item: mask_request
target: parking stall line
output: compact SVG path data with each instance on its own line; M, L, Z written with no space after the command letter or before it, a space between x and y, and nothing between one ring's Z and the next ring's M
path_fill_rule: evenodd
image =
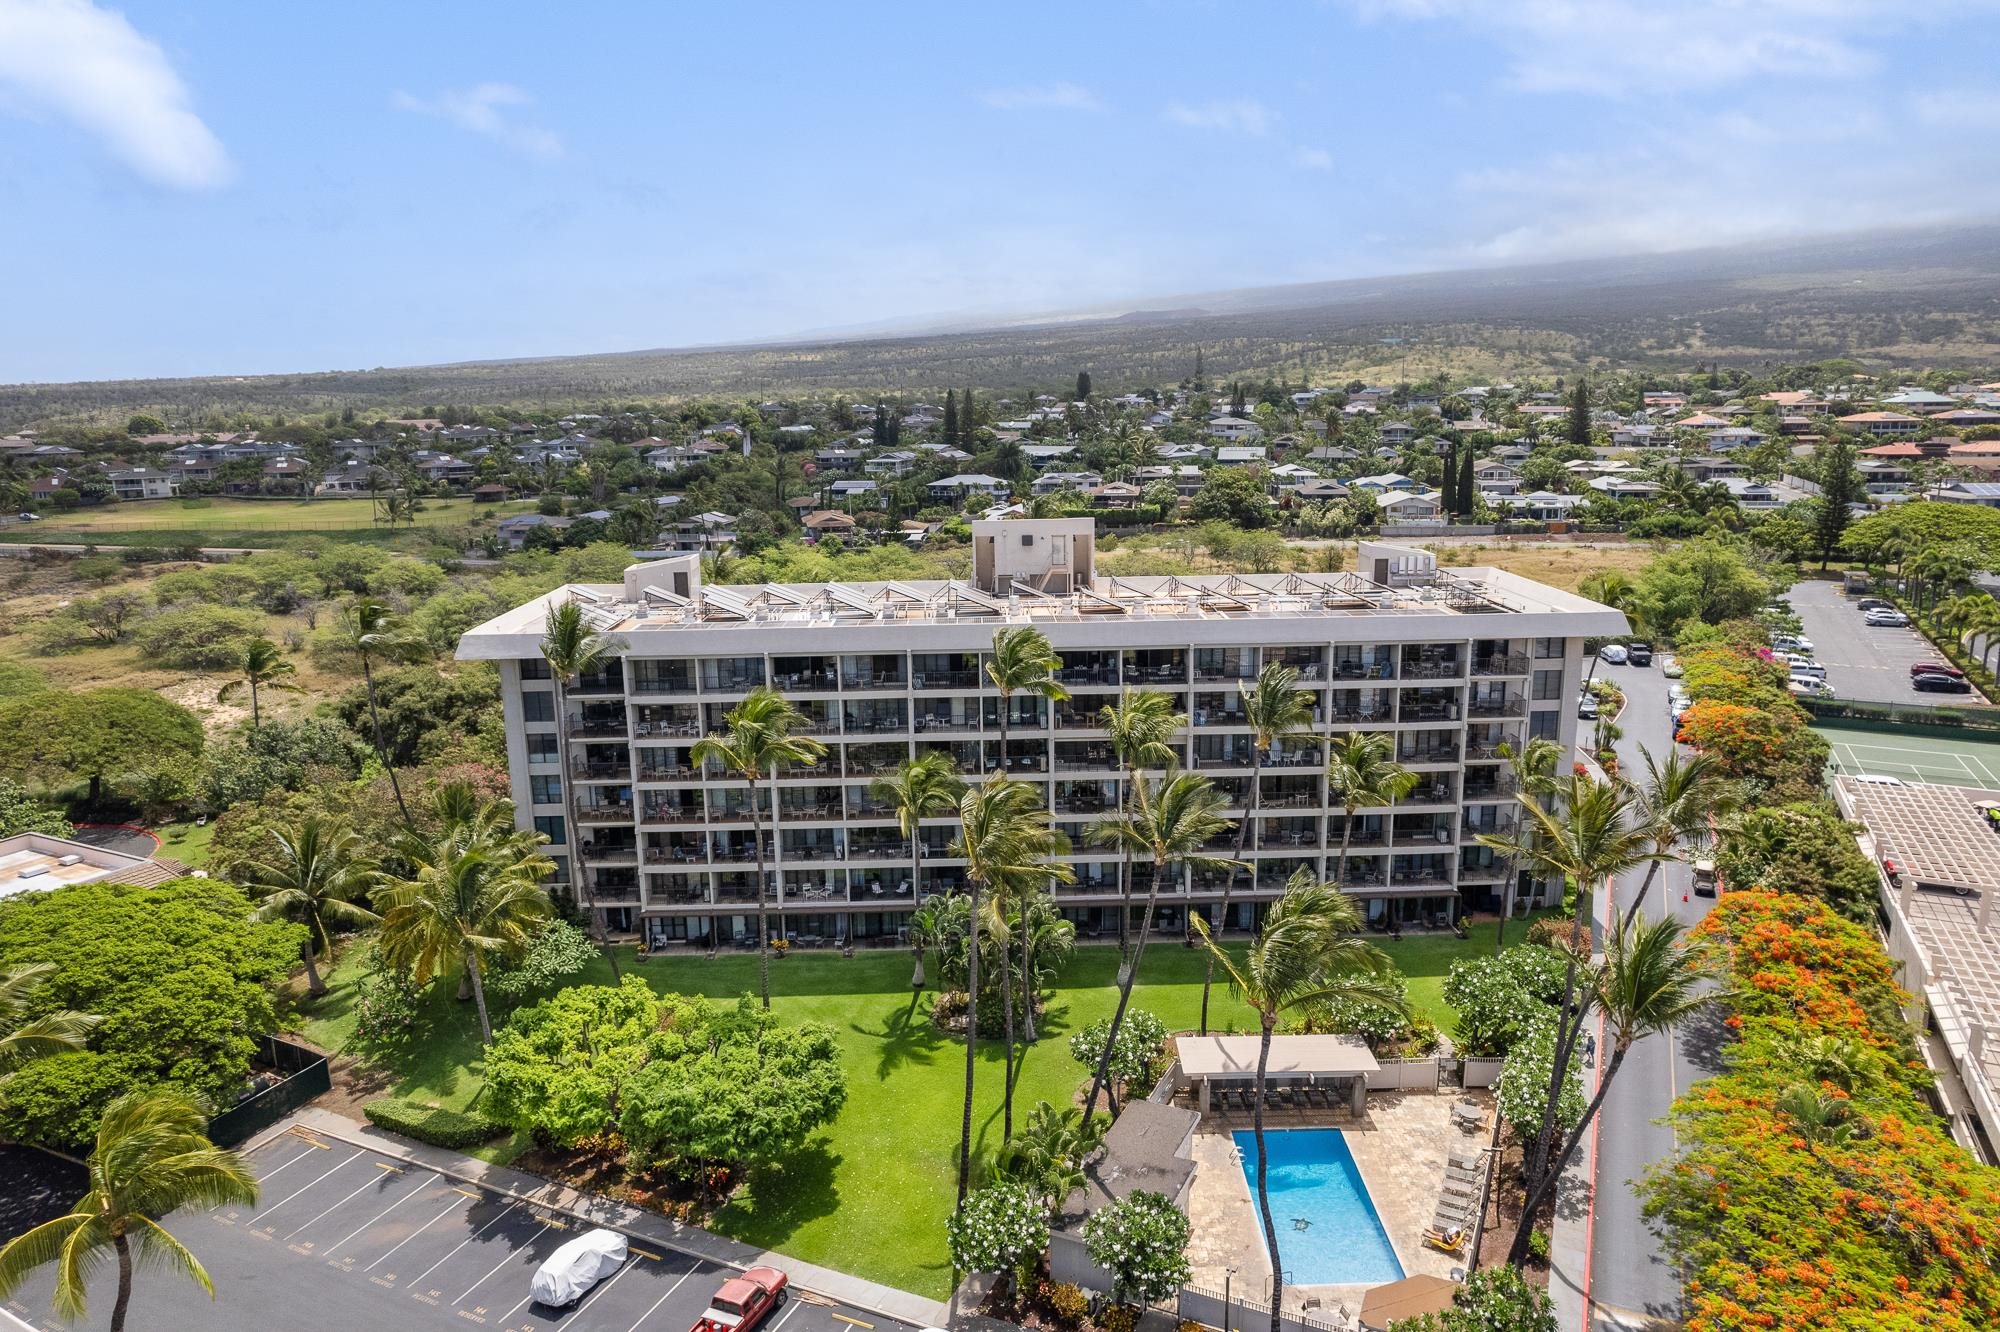
M451 1251L414 1279L412 1284L423 1279L469 1244L480 1238L503 1220L517 1208L519 1203L511 1203L494 1220L455 1247Z
M686 1280L704 1270L706 1264L698 1262L685 1273L650 1307L646 1311L626 1332L636 1332L679 1288Z
M254 1223L310 1189L318 1183L363 1155L363 1149L357 1149L352 1155L269 1207L265 1208L250 1218L249 1224Z
M316 1150L326 1150L306 1142L297 1154L288 1158L280 1165L272 1169L269 1173L259 1176L257 1182L261 1186L292 1166L311 1157Z
M639 1265L641 1258L634 1256L628 1260L612 1278L594 1287L566 1314L557 1322L556 1327L565 1327L573 1319L602 1292L607 1291L628 1273Z
M518 1258L521 1252L530 1246L525 1240L521 1245L515 1247L497 1264L450 1303L456 1305L462 1302L487 1280L497 1273L500 1269ZM564 1228L565 1224L561 1221L534 1215L535 1219L555 1228Z
M288 1241L303 1230L370 1188L378 1186L382 1182L383 1176L366 1181L354 1190L296 1227L281 1238ZM393 1173L400 1173L400 1168L380 1162L373 1162L376 1168Z
M777 1322L772 1325L771 1332L780 1332L787 1320L805 1303L794 1294L788 1301L788 1306Z
M422 1234L431 1226L464 1204L455 1201L450 1203L440 1212L416 1231L402 1240L363 1269L363 1273L370 1272L378 1265L396 1252L402 1247ZM477 1200L478 1194L467 1194ZM466 1193L462 1189L455 1192Z
M441 1176L433 1173L429 1179L420 1183L413 1189L366 1221L360 1226L328 1247L327 1252L335 1251L394 1210L404 1202L416 1196L439 1180Z

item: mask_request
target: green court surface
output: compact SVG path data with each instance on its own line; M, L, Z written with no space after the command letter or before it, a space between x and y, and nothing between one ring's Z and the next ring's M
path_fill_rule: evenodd
M1829 770L1836 775L1866 774L1896 777L1910 782L2000 790L2000 744L1970 740L1898 735L1818 726L1814 728L1830 742L1832 758Z

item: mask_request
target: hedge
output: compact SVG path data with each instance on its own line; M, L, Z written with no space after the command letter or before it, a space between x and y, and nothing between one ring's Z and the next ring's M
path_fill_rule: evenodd
M384 1098L369 1102L363 1107L364 1115L377 1127L438 1147L456 1149L484 1143L508 1131L505 1124L475 1113L463 1113L394 1098Z

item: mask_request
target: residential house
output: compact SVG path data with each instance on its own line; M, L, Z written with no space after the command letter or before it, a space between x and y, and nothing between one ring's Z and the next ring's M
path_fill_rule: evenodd
M1771 485L1743 476L1728 476L1718 478L1720 484L1726 487L1742 509L1750 510L1766 510L1778 508L1782 503L1781 497Z
M1043 496L1066 490L1084 492L1103 485L1105 480L1098 472L1046 472L1035 478L1030 487L1030 495Z
M1055 466L1076 454L1076 448L1072 445L1029 444L1021 446L1019 450L1022 456L1030 465L1038 470L1044 470Z
M911 450L894 450L870 458L864 462L863 469L869 476L897 478L907 475L917 464L917 455Z
M1927 413L1952 409L1958 405L1955 399L1923 389L1906 388L1880 399L1881 406L1889 408Z
M573 520L565 517L536 514L521 514L504 517L496 524L496 537L510 549L517 551L523 549L529 533L537 528L546 528L560 533L573 525Z
M1764 442L1766 436L1751 428L1739 426L1726 426L1705 432L1705 442L1712 452L1722 453L1741 448L1753 448Z
M1175 466L1155 466L1136 469L1133 475L1133 480L1143 487L1162 481L1171 482L1182 497L1192 496L1200 490L1204 480L1203 470L1189 463Z
M1692 479L1702 482L1743 476L1744 468L1742 464L1727 458L1709 456L1680 459L1676 465Z
M1398 446L1409 443L1417 437L1419 431L1407 422L1391 421L1382 424L1376 431L1379 443Z
M1409 491L1383 490L1376 493L1376 499L1384 522L1436 522L1442 515L1442 496L1438 493L1421 493Z
M1495 497L1491 502L1495 507L1507 509L1513 517L1530 521L1565 521L1585 500L1580 496L1553 493L1546 490L1508 496Z
M854 532L858 526L856 520L846 513L836 510L819 510L806 514L800 521L808 535L808 539L813 541L830 534L842 534Z
M1086 492L1092 507L1098 509L1130 510L1137 507L1143 498L1141 487L1128 482L1111 482L1097 485Z
M1191 444L1173 443L1161 447L1156 451L1159 458L1167 462L1184 462L1211 457L1213 451L1206 447Z
M1961 481L1943 487L1933 492L1932 498L1944 502L2000 508L2000 483Z
M1418 481L1398 473L1389 472L1355 478L1349 482L1350 489L1374 492L1412 492L1420 489Z
M1811 391L1781 391L1761 394L1759 400L1769 402L1784 415L1799 415L1824 414L1828 409L1829 404Z
M1729 426L1730 422L1725 416L1712 412L1696 412L1673 423L1675 429L1698 431L1707 431L1723 429Z
M287 456L272 459L262 466L259 483L242 483L245 489L260 488L267 493L306 493L310 485L311 468L304 458Z
M859 469L867 456L862 449L846 446L835 446L817 450L813 457L813 462L819 470L826 472L847 472Z
M1485 496L1510 496L1518 492L1521 484L1520 474L1513 468L1494 459L1486 459L1475 462L1474 477L1478 490Z
M1256 422L1247 418L1226 415L1215 418L1208 423L1205 433L1211 437L1231 443L1247 443L1262 438L1264 431Z
M1915 435L1922 426L1918 418L1893 411L1867 411L1848 415L1838 418L1839 423L1874 436L1891 438Z
M960 473L930 482L926 488L930 499L942 501L965 500L973 498L1005 499L1011 491L1010 483L1001 478L979 473Z
M1215 459L1219 465L1230 466L1255 465L1263 464L1267 459L1267 449L1259 445L1227 445L1216 448Z
M1299 482L1288 491L1289 495L1295 500L1301 502L1326 502L1346 499L1350 492L1348 487L1337 481L1321 478L1313 478Z
M1661 488L1658 484L1618 475L1593 477L1588 483L1589 487L1601 494L1614 498L1643 498L1658 494Z
M832 481L826 488L831 497L841 500L849 501L862 496L880 493L880 482L872 479L855 478Z

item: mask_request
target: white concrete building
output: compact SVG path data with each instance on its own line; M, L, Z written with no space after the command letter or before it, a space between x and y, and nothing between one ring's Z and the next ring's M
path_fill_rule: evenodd
M1253 775L1240 691L1267 661L1293 665L1314 706L1314 732L1265 756L1247 854L1255 873L1238 877L1228 927L1244 929L1296 869L1336 874L1345 816L1324 779L1326 741L1354 731L1386 733L1420 783L1405 800L1356 813L1346 881L1374 921L1441 919L1500 904L1506 865L1474 835L1508 827L1514 816L1511 773L1499 750L1539 735L1570 745L1586 637L1626 632L1619 612L1497 569L1439 569L1428 552L1364 542L1358 573L1116 578L1095 572L1093 523L1088 519L976 521L970 581L706 586L695 556L632 566L620 585L570 585L494 618L463 636L458 656L495 662L502 679L512 788L522 825L546 832L564 875L577 842L583 845L580 899L603 912L610 927L662 941L746 938L758 893L748 787L690 763L690 747L753 688L769 683L795 702L828 753L814 768L780 770L763 789L769 877L762 890L787 932L807 941L896 937L919 897L965 886L953 817L924 821L920 856L868 784L915 754L942 750L971 778L1000 767L1041 790L1058 828L1070 837L1076 881L1055 892L1084 935L1116 933L1119 856L1086 836L1118 807L1120 776L1100 715L1128 689L1159 689L1189 718L1175 743L1180 763L1213 778L1242 812ZM550 602L580 600L594 625L622 641L612 665L570 693L568 755L559 752L553 686L538 647ZM1029 624L1042 630L1062 656L1067 701L1015 696L1002 756L999 701L980 668L997 629ZM1189 906L1220 899L1220 876L1163 886L1158 926L1184 929ZM578 837L564 829L564 776L576 785Z

